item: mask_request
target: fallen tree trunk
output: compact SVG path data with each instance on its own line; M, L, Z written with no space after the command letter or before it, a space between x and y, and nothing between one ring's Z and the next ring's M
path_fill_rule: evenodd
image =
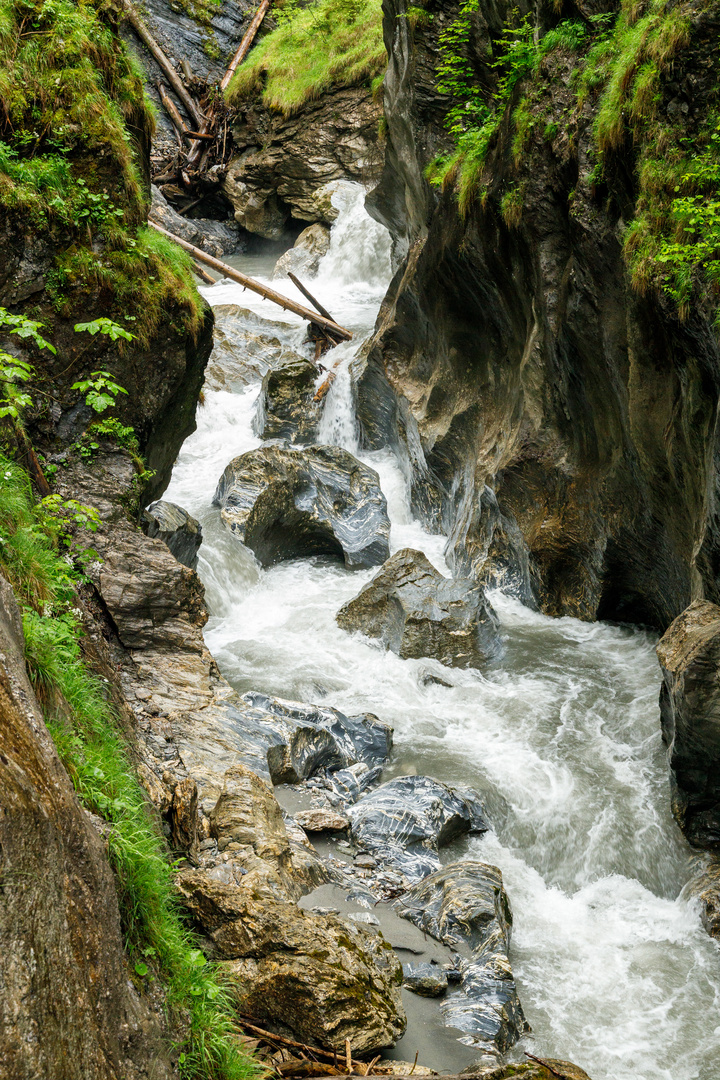
M165 54L152 35L131 0L122 0L123 6L127 13L128 19L133 28L152 55L165 74L173 89L198 128L201 128L205 119L187 90Z
M326 318L334 321L330 314L316 299L306 288L292 272L288 272L288 277L296 287L315 308L318 312Z
M199 262L205 264L240 284L283 308L293 312L326 332L329 337L344 340L351 340L353 336L351 332L329 319L310 310L245 275L163 228L152 221L148 221L148 225L186 250Z
M157 82L157 89L163 106L168 114L179 137L181 142L187 134L187 128L183 120L179 111L167 92L166 88L162 82Z
M231 80L237 68L249 51L259 28L270 6L270 0L262 0L261 4L245 34L220 84L220 91L224 92Z

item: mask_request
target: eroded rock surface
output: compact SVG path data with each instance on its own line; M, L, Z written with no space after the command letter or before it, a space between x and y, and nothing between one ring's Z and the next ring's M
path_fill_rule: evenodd
M200 523L181 507L169 501L158 500L148 506L142 514L142 524L147 536L161 540L179 562L191 569L196 569L198 552L202 539L202 529Z
M367 586L338 612L337 622L345 630L381 639L386 646L403 658L434 657L450 667L482 667L501 650L497 619L481 588L468 580L444 578L422 552L404 548L392 556Z
M318 426L322 413L322 403L314 401L319 372L315 364L303 357L297 356L268 371L263 378L258 410L257 429L260 436L265 439L284 439L291 443L304 444L313 442L316 437Z
M234 221L223 222L206 218L189 218L178 213L167 201L160 190L152 185L152 202L148 218L173 234L213 256L220 259L235 252L240 244L238 228Z
M13 1080L60 1076L74 1080L169 1079L172 1070L161 1043L162 1031L131 985L125 961L115 883L103 841L80 805L54 747L26 673L21 617L10 586L0 577L0 792L0 954L2 958L2 990L0 994L0 1075Z
M657 654L664 673L660 699L662 729L671 771L673 812L690 842L699 847L720 851L720 687L718 676L720 669L720 607L708 602L697 601L688 607L672 624L658 644Z
M222 304L212 307L215 318L213 351L206 370L205 385L208 389L235 392L262 379L269 370L297 360L297 354L279 340L277 333L293 332L291 326L264 319L256 313L233 304Z
M378 565L389 555L389 524L386 501L375 472L338 447L316 446L296 451L284 445L270 445L244 454L230 462L219 482L213 502L220 507L223 522L240 541L251 548L263 566L269 566L281 560L313 555L331 555L341 558L349 568Z
M408 880L415 882L439 869L438 848L466 832L483 832L488 829L478 795L469 789L454 789L432 778L424 776L406 776L393 779L366 795L347 811L351 824L351 836L357 844L378 859L400 869Z
M500 1052L505 1052L529 1029L517 993L508 956L512 922L511 910L499 869L488 864L468 860L450 865L420 881L397 901L395 906L401 916L410 920L427 933L448 945L469 950L470 956L462 961L460 992L447 999L441 1007L447 1023Z
M273 273L273 278L283 278L290 272L300 277L307 276L315 276L322 257L327 253L330 243L330 231L328 227L317 222L302 231L292 247L280 257L275 266Z

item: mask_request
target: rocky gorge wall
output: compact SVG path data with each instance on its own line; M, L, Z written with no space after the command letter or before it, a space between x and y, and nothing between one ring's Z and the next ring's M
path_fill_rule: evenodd
M452 186L433 188L423 174L437 154L447 152L449 137L442 124L451 101L436 89L440 34L458 14L455 4L429 3L426 18L407 18L404 4L386 0L384 28L390 63L384 90L388 138L384 176L368 200L368 210L392 231L402 259L357 380L358 405L367 446L402 443L410 461L416 506L449 534L448 556L455 569L489 583L503 583L548 614L623 620L663 628L694 598L718 599L717 455L718 343L709 312L701 301L682 322L668 297L632 288L620 244L638 196L633 147L628 141L604 162L606 182L596 183L593 97L575 114L574 57L561 49L546 56L535 79L542 102L532 104L530 128L520 155L509 108L487 160L483 193L461 213ZM661 89L661 111L683 107L689 131L717 101L716 83L709 74L695 78L691 100L676 96L687 72L702 72L719 24L713 4L691 7L692 32ZM479 80L494 85L488 55L510 13L510 5L481 3L471 18L470 59ZM581 4L533 13L537 36L564 16L584 19L597 11ZM508 213L507 195L520 193L521 209Z

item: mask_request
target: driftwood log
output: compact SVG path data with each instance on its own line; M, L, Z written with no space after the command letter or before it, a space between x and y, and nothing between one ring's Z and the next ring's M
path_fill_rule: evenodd
M219 86L221 92L225 91L231 80L237 68L249 51L260 26L270 6L270 0L263 0L249 26Z
M127 14L128 20L139 37L147 47L166 76L172 88L197 127L202 129L205 118L188 92L174 68L140 16L131 0L122 0L123 6Z
M150 226L161 234L172 240L192 255L195 260L205 264L248 289L256 293L287 310L291 311L326 332L331 338L339 340L351 340L353 336L351 332L331 320L310 310L238 271L153 222L149 221Z

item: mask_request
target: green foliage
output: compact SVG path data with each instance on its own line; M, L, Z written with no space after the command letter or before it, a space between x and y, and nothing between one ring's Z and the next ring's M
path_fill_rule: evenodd
M20 385L29 381L33 374L33 369L29 364L12 356L4 350L0 351L0 418L7 417L18 424L23 411L32 405L32 396ZM52 354L56 352L55 348L39 334L39 330L45 325L21 315L15 315L0 307L0 328L5 327L12 333L23 339L31 339L39 349L48 349Z
M178 329L196 335L202 306L186 266L143 236L147 205L137 155L137 139L148 140L155 120L144 93L141 71L116 32L117 4L111 0L0 0L0 204L23 223L49 232L59 250L56 266L47 275L48 293L57 312L72 317L81 306L84 292L100 287L108 314L117 308L137 318L137 338L147 346L162 316L176 309ZM111 278L117 273L124 297L118 304ZM73 268L95 265L96 273L73 276ZM128 275L146 279L138 290L129 287ZM143 266L141 257L154 260L156 273ZM194 0L198 5L214 5L215 0ZM139 258L127 258L131 249L137 249Z
M286 16L280 19L278 27L255 46L249 58L239 67L226 93L231 105L261 94L263 103L289 117L306 102L314 99L334 86L351 86L370 80L383 71L387 61L382 34L381 0L314 0L305 7L285 5Z
M133 428L122 424L117 418L108 417L92 425L89 430L89 434L95 434L99 437L111 440L120 446L126 449L137 459L139 452L139 445Z
M93 371L88 379L81 380L72 384L71 389L78 390L85 395L86 404L96 412L101 413L114 406L116 397L121 393L127 395L127 391L114 381L112 374L106 371Z
M160 832L132 769L120 728L109 702L103 681L91 673L83 659L75 589L79 576L62 554L64 532L97 527L95 511L53 496L40 507L34 506L28 477L17 465L0 455L0 566L25 608L23 620L28 671L45 711L50 730L83 804L113 825L108 834L108 853L117 877L120 908L127 949L139 979L160 978L166 984L171 1018L179 1019L187 1033L179 1051L182 1076L199 1080L253 1080L261 1075L260 1067L244 1054L235 1037L231 1003L214 965L208 964L183 921L173 886L173 873Z

